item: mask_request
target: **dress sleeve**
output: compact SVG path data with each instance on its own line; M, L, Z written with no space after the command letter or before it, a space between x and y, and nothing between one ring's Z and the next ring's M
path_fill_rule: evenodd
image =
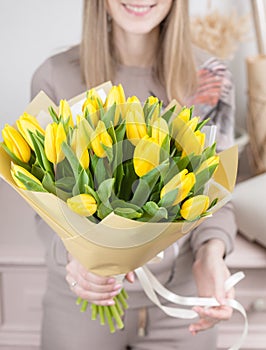
M224 63L214 58L210 58L199 70L199 87L192 100L196 107L196 110L203 119L209 118L208 124L212 125L216 125L217 129L216 133L217 153L233 145L234 139L235 115L235 95L234 86L231 73ZM191 232L190 239L191 246L194 253L198 250L199 246L211 239L216 238L221 239L225 245L225 254L227 255L233 250L234 240L237 230L233 205L230 202L220 209L211 217L205 220L201 225Z

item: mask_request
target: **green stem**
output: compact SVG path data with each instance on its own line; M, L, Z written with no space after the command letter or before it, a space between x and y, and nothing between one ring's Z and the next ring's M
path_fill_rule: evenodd
M115 327L113 322L111 313L109 307L110 306L103 306L105 315L108 323L110 332L113 333L115 332Z
M119 301L116 295L113 299L115 302L116 307L118 312L120 316L123 316L124 314L124 312L121 306L120 305Z
M83 299L80 297L79 296L76 300L76 305L80 305L82 303Z
M117 296L117 298L121 304L124 309L127 309L128 308L128 304L127 304L125 296L124 298L124 293L122 293L123 289L121 291Z
M124 328L124 324L121 318L117 309L117 306L115 305L111 305L110 308L111 313L116 322L118 328L120 329Z
M88 301L87 300L83 300L82 303L80 310L81 312L85 312L87 308L88 305Z
M102 306L100 306L98 307L99 311L100 323L101 325L105 325L105 320L104 311L104 307Z
M98 312L98 305L94 304L91 304L91 309L92 313L91 314L91 318L92 320L96 320L99 310Z

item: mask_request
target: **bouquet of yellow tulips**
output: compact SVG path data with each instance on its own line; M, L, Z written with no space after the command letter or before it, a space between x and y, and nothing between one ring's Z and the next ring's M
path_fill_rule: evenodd
M49 121L42 127L36 112L25 112L16 122L15 126L6 125L2 131L3 140L0 156L0 173L51 226L62 238L67 249L88 268L97 273L104 274L115 274L124 273L142 265L198 224L224 203L233 187L236 170L234 166L228 170L221 160L227 158L216 154L216 143L207 144L206 135L203 131L207 121L200 121L199 117L193 115L193 107L182 107L176 102L163 111L162 102L152 95L142 104L136 96L126 98L122 85L112 86L105 84L105 86L88 90L76 104L61 100L58 108L45 97L49 105L46 111L46 118L49 110ZM112 306L100 306L92 305L92 319L99 315L102 325L107 321L111 332L115 331L115 321L118 328L124 327L121 317L127 305L125 289L115 299L116 304ZM82 310L86 309L88 302L78 299ZM133 243L127 244L127 232L132 242L132 230L134 236ZM153 225L153 239L147 225ZM127 254L128 263L123 263L123 254ZM134 249L137 245L144 250L140 253ZM217 173L220 178L220 184L216 186L217 182ZM220 192L222 186L226 189L225 194ZM101 244L105 252L98 250ZM73 110L79 105L78 112ZM152 243L155 237L158 243ZM118 230L123 231L123 238Z

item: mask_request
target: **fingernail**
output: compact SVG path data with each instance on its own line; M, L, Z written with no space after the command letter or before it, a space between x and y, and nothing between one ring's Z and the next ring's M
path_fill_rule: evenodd
M121 291L117 290L112 292L111 291L110 296L113 296L111 297L118 295L116 294L120 294L118 293Z
M118 290L122 288L122 285L120 284L116 284L114 287L115 290Z
M115 303L115 301L113 300L109 300L108 302L107 300L107 305L114 305Z
M115 283L115 279L113 278L111 278L107 280L108 285L109 284L111 284Z

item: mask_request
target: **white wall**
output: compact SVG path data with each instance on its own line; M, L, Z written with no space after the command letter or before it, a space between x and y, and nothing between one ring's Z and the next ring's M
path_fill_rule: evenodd
M12 123L17 119L29 102L30 98L30 82L32 74L37 67L45 58L58 51L66 47L79 42L81 27L82 0L0 0L0 73L0 130L6 122Z
M30 99L30 80L35 69L46 57L58 51L79 41L81 30L81 22L82 0L0 0L0 45L1 49L0 58L1 67L0 80L0 130L6 122L13 123L23 111ZM251 40L240 45L233 62L230 63L235 78L237 97L237 123L241 126L245 125L246 111L246 90L245 57L257 52L253 34L251 33ZM250 0L228 0L224 1L212 0L212 9L217 7L226 13L233 3L239 13L245 13L250 12ZM191 13L204 13L207 8L208 0L191 0Z

